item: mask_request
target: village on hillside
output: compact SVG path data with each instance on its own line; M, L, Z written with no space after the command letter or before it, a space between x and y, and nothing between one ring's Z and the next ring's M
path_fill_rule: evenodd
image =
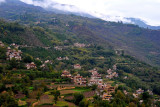
M36 59L30 61L31 57L25 56L25 57L29 58L24 63L24 68L19 71L31 72L30 73L38 72L38 70L44 70L41 74L31 75L32 80L24 80L26 81L30 81L31 85L28 90L30 91L19 91L18 90L16 94L14 94L14 98L18 101L18 105L26 105L35 107L39 105L48 104L58 105L60 103L65 103L64 106L68 105L76 106L73 102L75 93L80 92L84 97L87 101L94 102L94 97L97 96L103 101L107 101L110 102L114 99L115 95L115 94L121 85L124 85L121 83L116 81L120 74L117 71L117 64L112 65L109 69L104 72L106 73L100 73L99 67L95 67L87 71L84 71L90 74L90 76L83 76L81 75L85 75L80 72L84 70L84 66L79 63L73 63L70 67L70 69L65 68L61 71L54 74L51 73L48 77L51 75L56 78L53 79L43 78L43 75L46 75L45 70L51 69L50 65L53 65L54 62L59 61L57 62L70 61L71 57L67 56L63 56L59 55L59 56L54 59L56 60L42 60L39 58L34 58ZM20 62L24 61L24 53L20 50L21 46L14 43L10 44L12 45L7 46L0 41L0 47L6 47L6 60L9 61L13 61ZM140 86L139 89L138 89L134 91L130 91L126 89L122 89L122 93L126 96L132 95L133 97L134 98L138 100L138 103L142 104L145 102L141 98L142 95L147 92L150 96L154 95L152 91L148 89L149 90L143 90ZM13 72L14 78L14 79L18 79L17 81L27 77L26 76L25 73L17 72L16 73L16 68L14 68L14 74ZM12 82L8 82L4 85L6 89L11 89L17 85L18 84L13 84ZM82 48L86 46L85 44L75 43L74 46L80 48ZM52 91L54 90L58 90L56 91L60 92L57 99L55 100L55 98L51 95L55 95L56 94ZM124 76L123 75L123 80L128 80L129 76L128 75ZM55 47L56 51L62 51L62 49ZM104 60L104 57L101 56L98 60ZM33 79L37 76L35 75L42 75L37 78L39 79ZM58 104L53 104L53 100L54 101L58 101ZM43 87L43 89L44 93L40 92L42 87ZM154 99L154 102L159 101L158 99ZM41 63L38 66L37 62ZM1 92L4 93L8 93L5 91ZM59 76L56 77L57 73Z

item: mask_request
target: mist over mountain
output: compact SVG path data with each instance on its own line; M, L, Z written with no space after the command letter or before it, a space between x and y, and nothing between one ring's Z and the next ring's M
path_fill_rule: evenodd
M106 21L120 22L134 24L144 28L154 29L156 30L160 29L160 26L155 26L150 24L149 25L147 21L143 21L145 20L143 18L133 17L135 18L131 17L127 16L129 17L127 17L120 14L108 14L111 12L105 12L105 11L103 12L95 10L91 9L93 10L86 10L79 7L73 4L72 5L65 3L59 3L58 1L54 0L44 0L46 1L42 0L13 0L15 1L11 0L6 0L8 3L10 1L10 2L15 2L19 3L16 1L21 1L23 2L31 5L43 7L45 9L49 11L52 11L56 13L65 14L74 14L80 16L92 18L99 18ZM5 0L2 0L0 2L2 2L2 4ZM151 21L150 19L149 21ZM112 10L111 11L112 13Z
M159 24L159 18L160 16L153 11L156 11L160 5L160 3L157 1L150 1L152 0L144 1L134 1L128 2L130 1L123 0L120 2L116 0L110 1L104 1L106 0L99 2L97 0L93 0L91 3L89 0L85 1L80 1L74 0L76 1L68 0L64 0L60 1L56 0L20 0L28 4L32 4L33 5L42 7L46 9L53 10L51 11L57 10L78 15L85 16L92 16L108 21L112 21L116 22L121 21L124 23L129 23L138 25L141 27L146 27L156 29L160 27L151 27L154 26L158 26ZM136 19L145 20L144 21L140 23L141 22L135 21ZM140 5L142 2L143 6ZM146 7L149 5L150 8ZM134 19L135 19L135 20L131 20L131 18ZM130 8L130 7L134 7L135 8ZM144 23L143 26L142 25L142 23Z
M146 22L140 19L132 18L128 18L126 19L131 20L132 24L138 25L140 27L151 29L155 30L159 30L160 28L160 26L155 26L147 25Z

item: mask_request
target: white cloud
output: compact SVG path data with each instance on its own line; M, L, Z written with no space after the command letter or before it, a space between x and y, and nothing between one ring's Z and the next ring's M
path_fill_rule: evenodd
M0 3L5 2L5 0L0 0Z
M73 12L84 12L94 16L105 20L114 21L123 20L121 21L129 22L123 17L130 17L139 18L147 22L148 24L153 25L155 26L160 25L160 11L159 13L160 7L160 0L43 0L39 1L27 0L20 0L29 4L33 4L37 6L40 6L44 8L52 7L61 10L65 10ZM67 4L65 5L59 5L61 4ZM73 5L71 6L68 5ZM55 4L56 3L58 4ZM111 17L108 17L109 16Z

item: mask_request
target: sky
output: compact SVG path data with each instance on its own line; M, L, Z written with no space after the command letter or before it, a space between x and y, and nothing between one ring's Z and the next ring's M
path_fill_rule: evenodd
M35 5L36 6L40 6L44 8L55 8L61 10L73 12L78 12L82 13L83 12L102 19L110 21L116 21L131 22L125 18L138 18L146 22L147 24L155 26L160 26L160 0L20 0L26 3ZM0 0L0 2L2 1L4 0ZM66 5L61 5L64 4Z

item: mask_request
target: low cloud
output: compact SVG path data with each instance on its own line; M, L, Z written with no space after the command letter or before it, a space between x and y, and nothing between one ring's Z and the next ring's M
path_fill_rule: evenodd
M44 8L54 8L65 11L76 12L83 12L102 19L110 21L118 21L131 22L125 18L131 17L134 18L138 18L143 20L148 23L147 24L156 26L160 25L160 14L158 13L160 9L160 0L20 0L26 3L35 5L36 6L40 6Z

